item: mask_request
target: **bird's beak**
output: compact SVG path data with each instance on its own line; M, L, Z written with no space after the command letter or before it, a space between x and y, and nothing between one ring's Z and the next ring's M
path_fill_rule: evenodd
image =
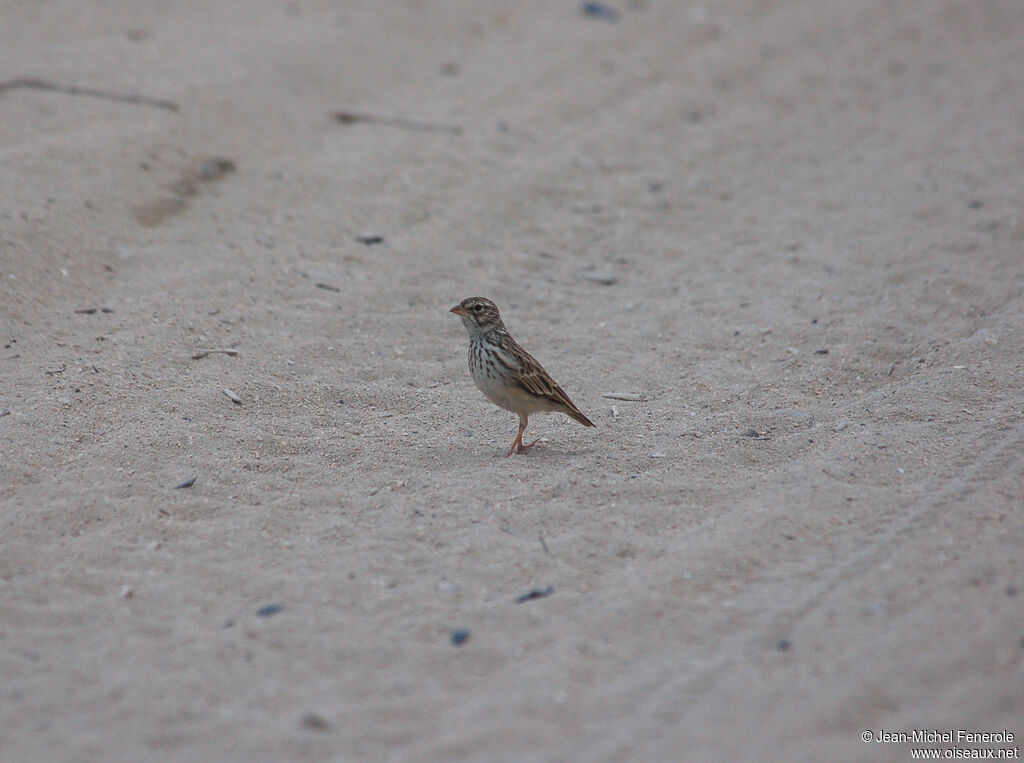
M456 305L450 309L450 312L461 316L466 315L468 311L464 307L463 309L460 305Z

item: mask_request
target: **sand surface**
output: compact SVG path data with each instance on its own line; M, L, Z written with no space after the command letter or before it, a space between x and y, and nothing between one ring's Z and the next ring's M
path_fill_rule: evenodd
M31 2L7 0L0 10L0 274L0 498L0 756L4 761L303 760L909 760L911 744L862 743L863 730L971 729L1024 731L1024 7L1016 0L619 2L617 20L583 15L578 2ZM534 416L528 433L547 439L525 457L501 458L515 434L515 418L484 401L466 372L466 332L447 308L471 294L494 298L512 331L598 425L588 430L561 416ZM177 111L150 104L10 84L20 76L174 101ZM379 121L332 121L337 109ZM643 401L609 400L612 392L642 393Z

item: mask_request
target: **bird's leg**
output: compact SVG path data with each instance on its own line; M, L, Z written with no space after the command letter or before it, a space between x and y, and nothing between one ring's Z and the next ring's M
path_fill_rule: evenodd
M521 416L519 429L516 437L510 449L506 455L506 457L510 456L514 453L521 452L522 444L522 439L527 423L527 419Z
M506 456L510 456L514 453L521 454L525 453L537 443L539 439L528 445L524 445L522 440L524 432L527 426L527 416L520 416L520 424L517 436Z

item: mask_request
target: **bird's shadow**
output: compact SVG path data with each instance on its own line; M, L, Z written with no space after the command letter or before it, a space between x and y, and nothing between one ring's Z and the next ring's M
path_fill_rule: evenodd
M507 449L498 449L491 453L485 454L482 460L486 463L505 460L513 463L518 462L556 464L566 462L570 460L592 455L596 452L593 447L572 447L547 438L541 438L536 444L532 446L524 453L513 453L509 454Z

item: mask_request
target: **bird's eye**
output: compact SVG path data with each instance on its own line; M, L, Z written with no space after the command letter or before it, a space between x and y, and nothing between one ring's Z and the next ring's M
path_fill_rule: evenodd
M482 310L482 306L480 304L476 304L471 307L472 311L478 313Z

